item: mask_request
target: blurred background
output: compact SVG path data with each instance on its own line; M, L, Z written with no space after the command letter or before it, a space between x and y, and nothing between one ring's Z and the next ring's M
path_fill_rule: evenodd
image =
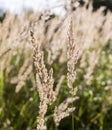
M48 110L45 116L46 124L48 130L112 130L112 0L79 0L75 4L76 0L0 0L0 130L36 130L38 120L39 102L39 97L36 86L35 77L35 73L36 73L33 62L33 53L30 34L30 29L34 32L35 36L39 37L39 41L41 45L41 48L44 53L44 60L47 69L53 68L54 72L53 76L54 80L54 90L58 84L60 87L59 94L56 101L50 106L48 106ZM80 98L69 106L77 107L75 111L67 117L61 120L57 127L54 117L54 112L55 106L59 106L61 102L70 97L69 91L67 85L67 52L68 36L67 38L69 24L71 15L73 16L73 28L74 32L73 35L79 49L83 47L82 56L78 61L75 67L76 75L77 77L73 84L74 88L78 86L77 96Z
M25 10L30 11L42 11L48 8L52 8L53 12L59 15L63 15L65 14L64 7L67 0L60 0L62 1L56 0L7 0L9 1L4 0L0 0L0 16L2 17L4 13L6 13L8 11L14 14L16 14L20 15L24 10L27 11ZM90 0L90 2L92 1L93 3L92 2L94 9L95 10L96 10L102 6L106 8L106 10L111 10L112 12L112 2L111 0ZM82 6L85 2L84 0L77 0L79 1ZM53 7L57 7L58 5L58 8L54 8L53 10Z

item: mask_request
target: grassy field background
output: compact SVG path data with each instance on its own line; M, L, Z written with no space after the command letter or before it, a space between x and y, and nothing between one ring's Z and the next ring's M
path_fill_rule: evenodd
M49 10L43 13L25 13L23 16L19 17L7 13L5 19L0 24L0 130L45 130L43 129L52 130L112 130L112 55L112 12L108 11L107 14L103 14L104 8L101 8L94 13L91 4L87 9L86 5L82 7L78 7L75 11L68 10L68 12L63 18L50 13ZM43 121L44 127L39 129L39 123Z

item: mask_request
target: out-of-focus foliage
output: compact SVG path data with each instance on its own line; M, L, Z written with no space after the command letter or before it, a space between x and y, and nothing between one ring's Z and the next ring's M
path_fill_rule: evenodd
M93 0L93 6L96 10L97 9L102 6L103 6L108 9L112 11L112 1L110 0Z
M35 69L33 63L33 58L32 46L29 34L30 28L34 31L36 36L39 37L39 42L41 43L44 54L44 58L45 62L47 68L53 67L54 73L54 89L58 83L60 78L64 75L66 78L67 70L67 60L66 56L67 50L67 31L69 15L62 18L57 16L52 18L45 21L46 17L41 18L41 14L36 13L31 15L25 15L24 17L18 18L9 14L8 13L3 23L0 24L0 88L0 130L32 130L36 128L38 118L39 102L39 98L38 93L36 90L35 73ZM102 11L103 10L99 10L93 14L91 6L87 11L84 7L76 10L73 15L74 27L74 36L75 42L79 45L83 46L84 50L81 58L78 62L76 66L77 77L74 83L74 87L78 86L78 90L77 94L79 98L76 102L72 104L76 109L72 116L67 117L63 119L57 129L56 127L53 118L54 107L59 104L70 95L68 93L67 83L67 79L65 78L62 83L60 88L59 95L55 103L49 106L46 116L48 130L72 130L72 120L74 117L74 130L112 130L112 125L111 121L112 117L112 23L112 15L109 11L106 16L103 16Z
M0 22L2 22L5 17L5 13L2 8L1 10L0 8Z

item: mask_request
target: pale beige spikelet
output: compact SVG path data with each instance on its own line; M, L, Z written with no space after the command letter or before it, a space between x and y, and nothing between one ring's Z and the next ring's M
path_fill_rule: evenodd
M37 38L36 40L32 31L30 32L31 34L31 39L33 46L33 50L34 54L33 55L35 68L36 70L36 76L37 88L39 95L40 98L39 113L38 119L37 130L44 130L45 126L45 115L47 111L48 107L48 105L51 105L56 99L56 95L54 90L53 89L54 80L53 77L53 69L50 69L49 73L45 66L44 62L43 53L40 49L39 41L37 41Z
M76 107L69 107L69 104L74 102L74 101L78 99L78 97L76 95L77 91L77 87L75 87L74 89L73 84L76 79L76 77L75 66L77 62L80 57L80 53L78 52L80 52L79 48L77 48L76 44L73 37L73 33L72 26L73 28L72 23L73 25L72 21L72 17L70 20L70 22L68 34L68 47L67 60L68 58L67 65L67 71L68 69L67 76L67 83L69 90L70 95L71 93L71 97L66 99L66 100L62 102L59 106L55 107L54 114L54 120L57 126L58 124L59 126L59 122L64 118L68 116L74 111Z
M87 85L91 85L91 82L93 78L93 75L92 75L94 71L95 66L98 64L100 53L101 50L99 49L100 50L94 51L90 54L89 55L89 65L86 70L86 74L84 76L85 80Z
M76 70L75 66L77 62L81 56L82 52L81 48L79 48L80 46L78 48L78 46L75 40L74 39L73 28L73 24L72 20L73 20L71 16L69 27L68 34L68 48L67 57L68 61L67 62L67 72L68 70L67 74L67 78L68 82L67 82L70 92L72 95L76 95L77 89L77 87L75 87L74 89L73 84L76 79L76 73L75 68Z
M54 120L57 126L58 126L61 120L66 117L70 115L75 109L75 107L69 107L69 105L75 101L75 100L79 98L77 97L72 97L68 98L61 103L58 107L55 107L54 114Z
M31 73L32 71L32 65L30 65L26 70L23 75L19 75L18 78L18 84L17 84L15 92L18 93L22 88L25 84L25 81Z

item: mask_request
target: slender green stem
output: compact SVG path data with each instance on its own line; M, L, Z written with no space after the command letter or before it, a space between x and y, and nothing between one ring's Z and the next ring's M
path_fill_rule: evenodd
M72 130L74 130L74 113L72 113Z
M74 130L74 113L72 113L72 130ZM72 102L72 106L73 108L73 104Z
M103 116L101 116L99 120L100 122L100 126L99 130L103 130Z
M3 96L4 90L4 76L3 71L0 70L0 104L1 102L0 111L0 116L4 115L3 114L4 106L5 105Z

